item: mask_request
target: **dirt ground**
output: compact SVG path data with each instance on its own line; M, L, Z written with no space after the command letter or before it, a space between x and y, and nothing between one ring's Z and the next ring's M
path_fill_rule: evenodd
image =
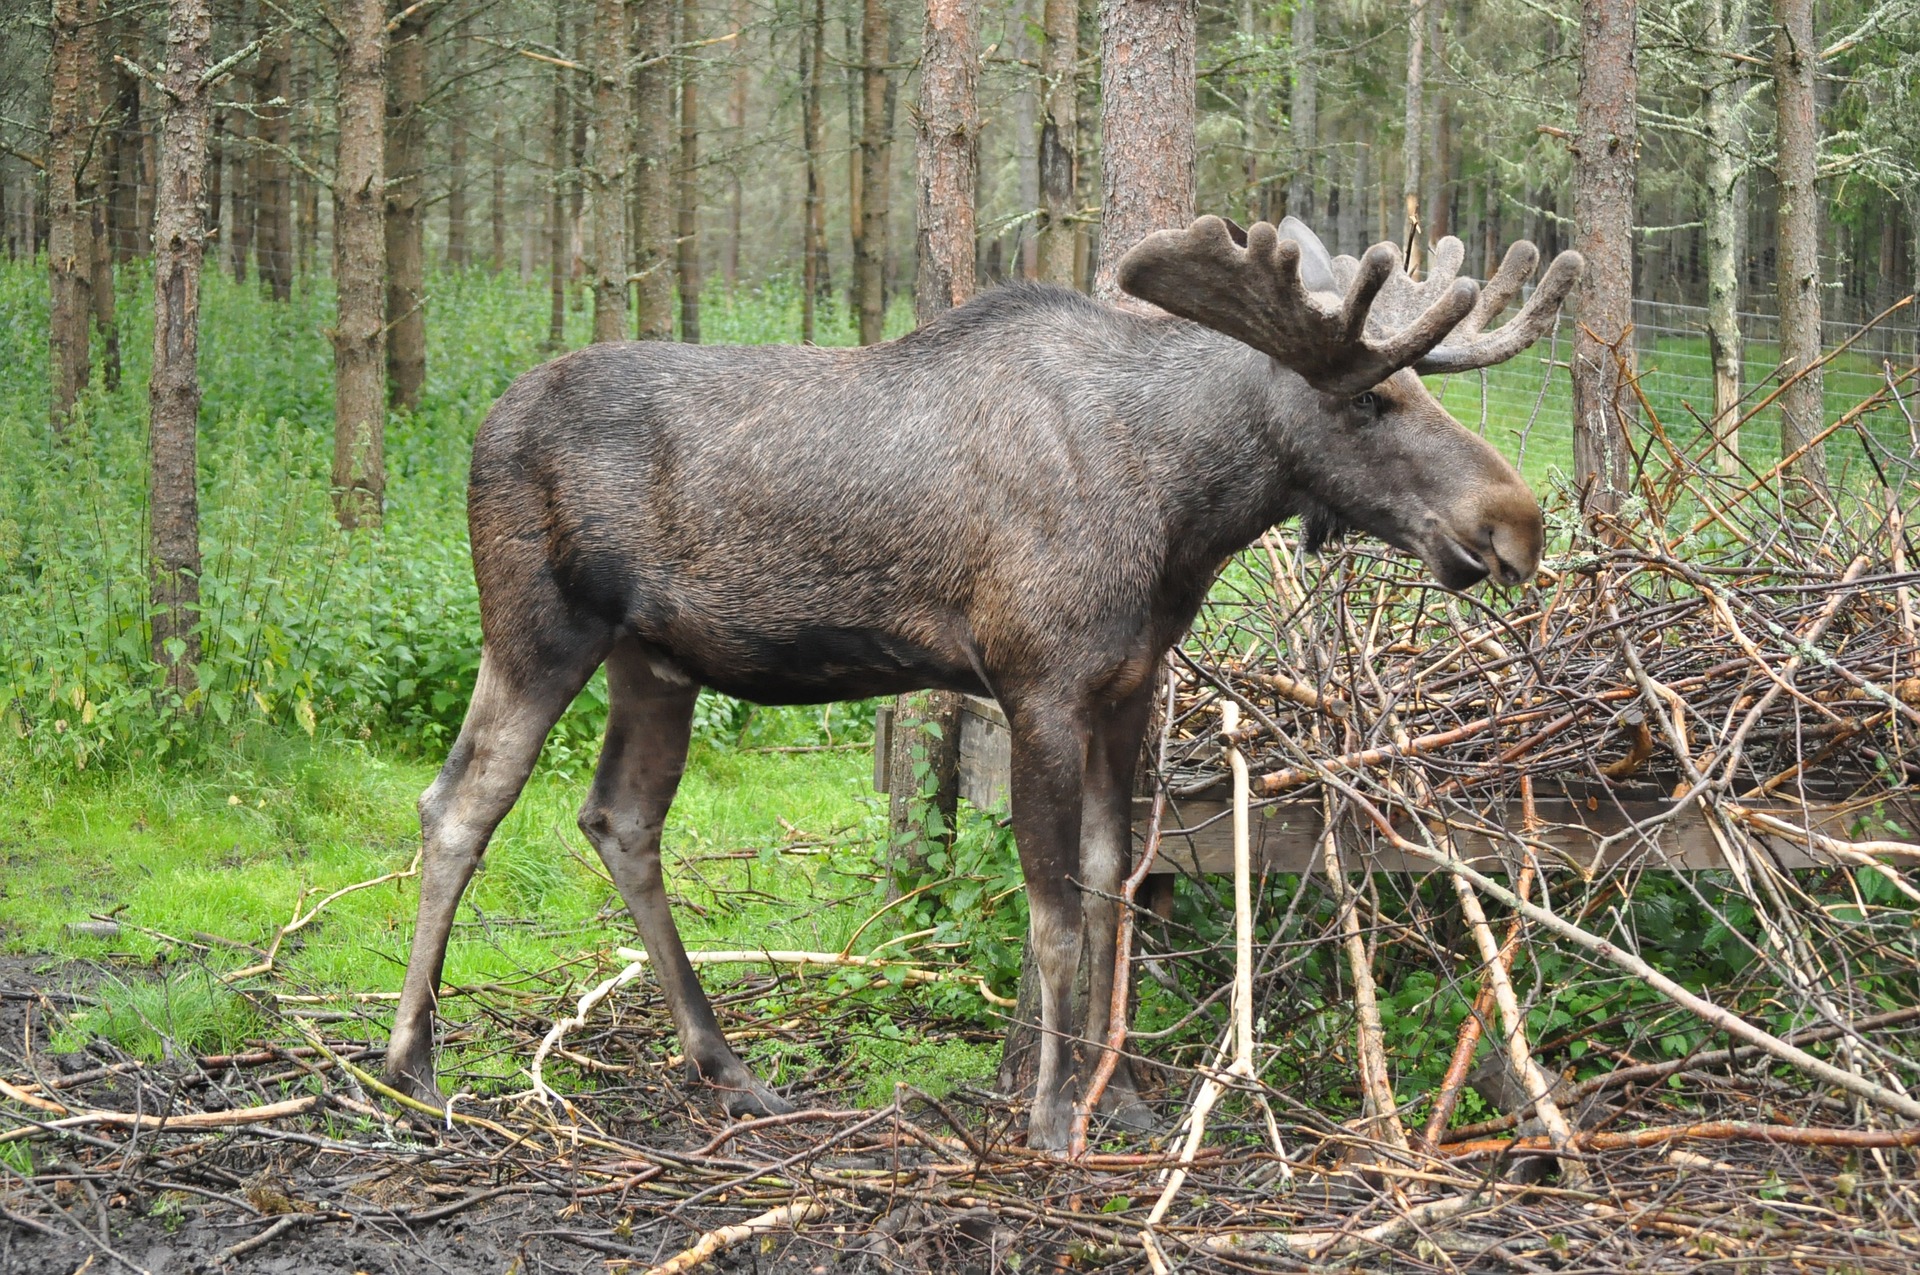
M78 1272L365 1272L369 1275L649 1271L715 1232L779 1210L804 1210L673 1269L795 1275L1149 1270L1149 1241L1181 1272L1344 1270L1412 1272L1819 1271L1911 1275L1920 1246L1920 1178L1913 1149L1864 1152L1741 1141L1652 1146L1593 1158L1588 1183L1556 1180L1537 1157L1400 1162L1371 1158L1363 1138L1294 1104L1283 1161L1259 1117L1220 1107L1174 1208L1141 1239L1171 1159L1153 1140L1106 1143L1072 1164L1024 1150L1018 1107L978 1090L933 1097L904 1086L878 1111L814 1106L787 1118L732 1123L658 1060L669 1025L643 993L568 1045L595 1073L564 1078L571 1106L559 1112L526 1099L463 1099L456 1125L408 1113L377 1091L378 1048L316 1034L315 1019L279 1021L273 1037L241 1054L144 1063L97 1039L70 1053L52 1052L47 1018L101 988L91 969L0 955L0 1140L0 1220L0 1275L74 1275ZM525 1059L563 1001L503 1004L469 1021L497 1049ZM1753 1118L1710 1077L1687 1101L1702 1113ZM804 1104L835 1092L817 1076L789 1096Z

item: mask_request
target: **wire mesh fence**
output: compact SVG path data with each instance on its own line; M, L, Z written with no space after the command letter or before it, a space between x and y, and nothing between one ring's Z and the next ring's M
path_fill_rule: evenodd
M1555 471L1572 471L1571 382L1567 367L1577 319L1564 315L1555 336L1524 357L1486 371L1447 378L1432 385L1447 408L1497 443L1537 483L1547 482ZM1694 448L1707 442L1714 401L1713 366L1704 307L1636 299L1633 308L1633 346L1640 391L1663 431L1679 445ZM1823 323L1823 347L1828 351L1846 347L1824 370L1824 395L1829 420L1871 397L1889 376L1920 362L1920 327L1911 325L1911 305L1892 316L1908 324L1880 323L1869 327L1837 320ZM1744 341L1741 382L1743 414L1764 401L1780 382L1777 316L1761 312L1739 314ZM1768 466L1779 458L1779 410L1768 406L1739 430L1738 449L1751 465ZM1861 428L1903 455L1919 441L1891 402L1872 408L1860 417ZM1844 485L1853 471L1864 468L1862 455L1850 437L1829 450L1836 479Z

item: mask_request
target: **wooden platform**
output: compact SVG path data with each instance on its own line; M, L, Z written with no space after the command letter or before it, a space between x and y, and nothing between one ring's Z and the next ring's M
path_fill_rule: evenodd
M1556 852L1562 865L1587 873L1631 867L1653 871L1702 871L1728 868L1724 851L1708 820L1695 808L1664 822L1648 837L1627 838L1601 852L1606 837L1669 812L1669 803L1648 799L1622 800L1608 792L1537 794L1535 809L1541 823L1530 840ZM1156 873L1229 873L1232 860L1230 804L1223 788L1169 803ZM958 744L961 795L981 810L1005 810L1010 790L1010 740L1004 716L994 701L968 697L963 710ZM1318 798L1257 802L1252 809L1251 838L1256 871L1293 873L1320 870L1324 823ZM1438 870L1432 863L1387 847L1371 851L1343 844L1342 861L1346 870L1420 875ZM1511 841L1455 829L1457 852L1484 872L1507 873L1517 848ZM1781 804L1763 808L1796 825L1807 826L1809 813L1814 830L1838 839L1852 840L1853 811ZM1784 838L1763 837L1781 868L1831 867L1841 860ZM887 709L876 732L875 787L887 792L886 755ZM1150 800L1137 798L1134 825L1137 851L1148 821ZM1499 823L1514 830L1523 826L1518 802L1502 810Z

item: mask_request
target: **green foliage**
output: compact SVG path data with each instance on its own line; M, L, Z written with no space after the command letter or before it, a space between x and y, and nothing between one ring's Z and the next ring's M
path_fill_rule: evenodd
M51 1041L56 1051L76 1051L94 1038L105 1037L131 1053L146 1060L230 1051L261 1031L263 1021L246 999L218 982L206 970L192 970L151 980L108 979L97 989L100 1005L71 1010L57 1021Z
M431 280L427 394L417 413L395 412L387 425L387 520L379 532L345 535L335 525L329 492L332 416L330 355L324 335L334 304L325 280L304 280L289 303L275 304L213 270L204 277L200 467L202 567L197 686L184 696L168 689L149 648L144 487L149 280L137 267L118 274L127 368L121 391L86 395L67 438L56 443L46 425L46 283L42 265L0 264L0 323L21 337L0 379L0 765L31 761L61 769L218 757L262 733L373 739L436 756L457 732L477 668L480 630L464 518L464 477L474 428L514 376L543 359L544 299L515 279L476 271L444 273ZM704 695L696 718L699 735L715 745L825 742L870 730L871 707L765 710ZM714 293L706 305L715 339L795 339L798 296L777 284L762 292ZM606 717L605 683L596 677L554 733L549 760L574 770L591 764ZM821 340L852 339L844 317L831 304L823 310Z

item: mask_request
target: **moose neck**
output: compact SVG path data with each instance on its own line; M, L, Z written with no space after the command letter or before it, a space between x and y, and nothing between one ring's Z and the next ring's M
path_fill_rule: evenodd
M1142 320L1142 343L1133 366L1153 368L1144 378L1136 371L1123 417L1164 521L1169 577L1193 579L1203 590L1228 557L1313 501L1297 454L1289 439L1289 419L1318 409L1317 397L1302 381L1276 367L1268 356L1195 324L1156 318Z

